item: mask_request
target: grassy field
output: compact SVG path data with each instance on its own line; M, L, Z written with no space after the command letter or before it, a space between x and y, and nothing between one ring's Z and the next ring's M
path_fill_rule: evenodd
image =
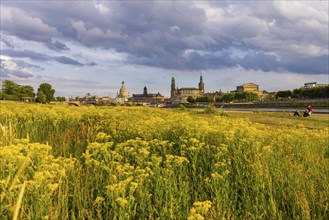
M310 129L324 129L329 127L329 114L313 114L311 118L307 117L308 118L300 117L294 117L292 112L255 112L247 111L243 112L239 111L226 111L225 113L227 117L236 118L245 118L249 120L254 122L278 127L283 126L289 126L293 128L303 126Z
M182 109L169 110L139 107L70 107L16 103L0 103L0 219L256 219L329 219L329 115L315 115L311 118L294 118L291 113L223 112L210 110L190 111Z

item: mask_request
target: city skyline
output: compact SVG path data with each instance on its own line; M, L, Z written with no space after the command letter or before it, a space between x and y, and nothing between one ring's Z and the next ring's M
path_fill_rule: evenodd
M328 14L329 2L324 0L312 1L221 1L217 2L211 1L174 2L170 1L151 2L147 1L51 1L44 2L36 1L8 1L4 0L0 2L1 10L1 80L11 80L23 85L32 85L35 91L42 82L50 83L55 89L58 96L81 96L89 92L94 95L115 97L120 88L121 82L125 81L129 94L141 93L145 85L151 92L159 92L166 96L170 96L170 80L174 73L178 87L197 87L200 73L203 72L206 92L235 90L236 86L250 82L258 84L261 90L275 91L299 88L308 82L329 83Z

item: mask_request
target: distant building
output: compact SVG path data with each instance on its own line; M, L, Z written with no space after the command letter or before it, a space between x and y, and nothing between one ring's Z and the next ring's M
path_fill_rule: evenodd
M204 93L205 98L206 97L210 97L214 99L212 100L215 100L220 97L224 95L224 94L220 89L219 93L218 91L209 93Z
M127 102L128 100L129 95L126 88L125 83L126 82L122 81L122 84L120 89L116 96L116 97L115 101L120 103L123 102Z
M263 99L268 96L268 92L260 91L259 89L259 85L252 83L246 83L242 85L235 87L237 88L235 92L241 93L244 92L248 92L253 93L258 95L260 99Z
M241 93L242 92L252 92L257 93L261 92L259 90L259 86L257 84L251 83L245 83L245 84L238 86L237 85L237 89L236 91Z
M143 92L143 94L133 94L131 98L129 98L129 101L133 102L135 104L139 104L143 105L148 104L156 104L163 103L164 101L164 96L159 93L149 93L147 92L147 88L145 85Z
M106 96L105 97L101 97L99 100L99 104L102 105L108 105L112 102L111 101L110 97Z
M329 84L319 84L316 82L307 82L309 83L304 83L304 88L309 89L307 88L312 88L321 87L328 86Z
M176 87L175 79L173 75L172 77L171 82L171 99L174 99L185 100L190 96L192 96L194 98L199 97L204 95L204 86L203 77L201 73L200 78L200 82L199 80L198 88L189 87L185 88L180 88Z

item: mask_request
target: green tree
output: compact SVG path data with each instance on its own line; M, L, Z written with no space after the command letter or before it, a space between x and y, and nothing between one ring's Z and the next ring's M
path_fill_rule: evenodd
M57 101L62 102L66 101L66 98L65 97L57 96L56 99Z
M196 98L196 102L214 102L214 99L212 97L206 96L202 96L204 97L198 97Z
M43 91L39 91L37 94L37 96L36 101L40 103L46 103L47 101L46 95L45 95Z
M44 83L40 84L40 85L38 89L37 97L42 98L40 97L42 97L41 91L45 96L45 102L48 103L55 100L54 93L55 95L55 91L49 83ZM37 102L40 102L45 103L41 101L43 100L37 98Z
M18 95L20 98L25 97L30 97L34 98L35 96L34 90L32 86L26 85L28 86L19 86L18 93Z
M246 92L246 100L249 101L254 101L259 100L259 98L258 94L250 92Z
M4 82L3 80L2 88L2 92L5 94L9 95L13 95L18 96L19 87L20 87L19 85L14 82L10 80L5 80Z
M188 102L191 103L195 103L196 100L191 96L190 95L187 99Z
M289 90L285 90L281 91L278 91L276 94L276 99L281 99L279 98L283 99L287 99L291 97L292 97L292 92Z
M234 100L235 100L235 93L233 92L229 92L231 93L227 93L223 95L223 96L218 99L219 102L223 101L226 102L230 102Z

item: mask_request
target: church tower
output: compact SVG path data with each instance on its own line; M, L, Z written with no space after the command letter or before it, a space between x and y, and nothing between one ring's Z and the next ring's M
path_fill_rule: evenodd
M146 96L147 96L148 92L147 94L147 87L145 86L143 91L143 95Z
M171 83L171 98L174 98L176 95L176 89L175 80L174 76L172 76Z
M198 85L199 85L200 94L204 94L204 85L202 73L201 73L200 77L200 81Z

